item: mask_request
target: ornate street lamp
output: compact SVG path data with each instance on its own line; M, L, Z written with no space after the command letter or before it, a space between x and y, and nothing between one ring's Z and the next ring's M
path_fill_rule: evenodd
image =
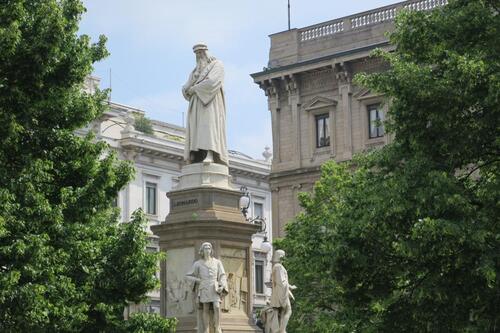
M264 239L261 244L261 248L265 253L269 252L272 248L272 246L268 240L267 235L267 225L264 217L259 216L255 217L248 217L248 210L250 206L252 200L249 192L246 186L241 186L240 190L243 194L239 200L239 206L241 211L247 222L261 226L259 231L264 233Z

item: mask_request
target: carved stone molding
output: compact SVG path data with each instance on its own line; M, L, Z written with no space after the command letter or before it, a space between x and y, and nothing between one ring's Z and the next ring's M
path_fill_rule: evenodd
M265 80L258 83L260 88L264 91L266 96L270 98L275 98L279 99L280 86L279 81L281 79L273 79L269 80Z
M339 84L350 84L352 81L352 71L350 65L347 63L342 62L340 63L335 64L335 74L337 81L338 79Z
M333 90L335 86L335 82L332 68L327 68L319 70L312 71L300 74L300 88L301 93L308 94L320 91L326 91Z
M299 90L299 88L298 75L294 74L290 74L292 75L287 75L284 77L284 81L285 89L289 94L298 94Z
M353 94L353 97L360 101L365 100L377 98L379 98L383 96L383 94L377 93L372 92L370 89L366 88L362 88L357 92Z
M303 106L304 111L309 111L317 109L333 107L337 105L339 103L335 100L320 96L315 96L315 97L308 101Z
M140 152L134 149L125 149L127 150L123 150L122 153L125 160L134 161L135 161L138 156Z

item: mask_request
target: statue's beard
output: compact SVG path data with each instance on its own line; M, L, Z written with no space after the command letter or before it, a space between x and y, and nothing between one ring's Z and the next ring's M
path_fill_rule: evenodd
M208 60L206 59L202 59L198 61L197 60L196 72L200 73L208 64Z

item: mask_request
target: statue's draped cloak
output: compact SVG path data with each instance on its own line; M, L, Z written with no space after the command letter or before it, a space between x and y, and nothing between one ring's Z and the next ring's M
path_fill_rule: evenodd
M220 160L227 165L228 159L226 136L226 113L224 93L223 89L224 73L224 69L222 63L217 60L213 60L203 69L199 75L196 75L196 70L192 72L187 83L184 85L182 90L185 98L189 101L188 117L186 132L186 137L184 157L186 161L190 161L190 151L211 150L219 154ZM186 91L190 86L195 93L191 96L187 96Z
M282 264L278 263L273 266L272 273L272 293L270 302L270 306L274 308L279 308L289 306L289 297L291 296L293 297L289 287L287 271Z

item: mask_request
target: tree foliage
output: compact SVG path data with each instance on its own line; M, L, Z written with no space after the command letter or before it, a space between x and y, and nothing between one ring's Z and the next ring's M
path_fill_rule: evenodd
M323 166L322 175L312 194L301 194L300 199L304 212L287 225L287 237L275 244L287 250L287 265L291 282L297 284L295 310L291 325L294 332L500 332L500 155L500 20L496 1L474 0L454 0L443 8L429 12L404 12L396 19L396 29L390 38L397 47L393 53L377 52L391 64L389 70L382 73L358 76L358 82L389 97L390 109L386 126L395 139L393 144L358 157L348 164L327 163Z
M127 332L136 333L170 333L175 331L177 324L177 319L171 318L166 319L157 314L141 313L136 313L131 316L131 318L126 322Z
M84 127L104 111L107 91L98 91L92 96L83 91L83 81L92 69L92 64L106 56L105 39L102 35L97 43L92 43L87 35L78 36L78 24L84 8L79 0L48 0L40 1L15 0L1 2L0 12L0 143L0 332L74 332L127 331L127 326L123 319L123 311L128 302L140 302L147 291L155 287L157 282L154 277L159 255L145 253L146 237L144 230L145 219L142 212L135 213L132 222L120 225L118 221L118 211L111 205L118 192L133 176L133 167L128 163L119 161L103 142L95 143L92 135L77 137L74 130Z
M139 131L145 133L145 134L154 135L154 131L151 120L143 115L136 115L134 118L134 128Z

